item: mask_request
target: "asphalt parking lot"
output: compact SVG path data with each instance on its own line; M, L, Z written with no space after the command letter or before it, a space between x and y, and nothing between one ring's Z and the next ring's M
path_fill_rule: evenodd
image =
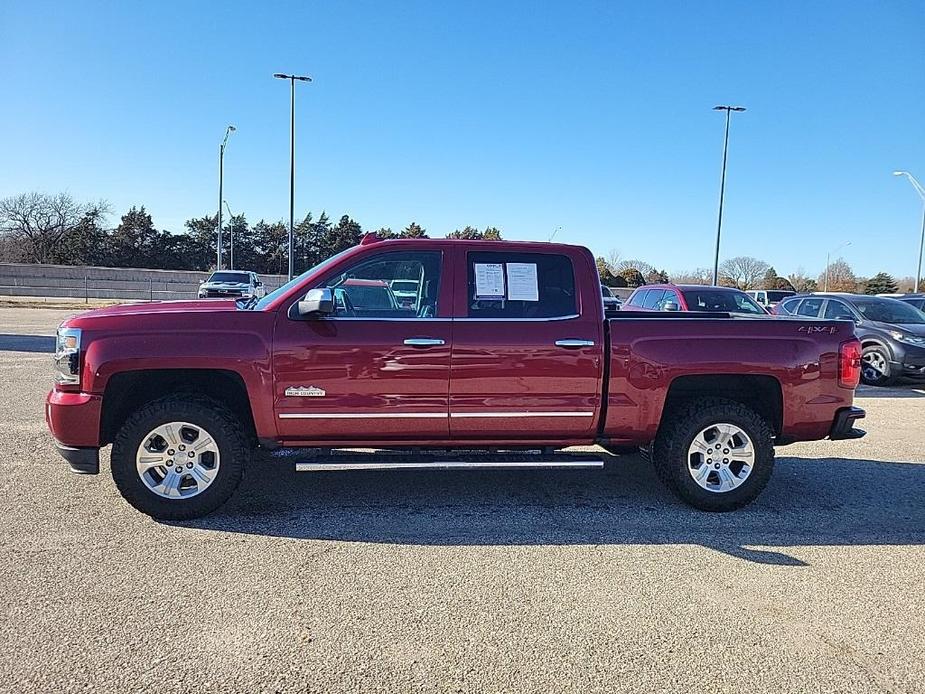
M0 581L4 595L0 612L0 691L290 692L295 691L496 692L697 691L925 691L925 389L908 386L858 392L869 435L860 441L818 442L781 448L772 483L757 503L735 514L709 515L684 507L660 487L652 470L637 456L614 458L604 472L384 473L296 474L285 461L266 459L253 464L233 501L209 519L181 524L157 523L131 509L115 491L104 454L102 475L93 477L72 475L53 449L41 412L49 381L53 329L68 311L0 307L0 431Z

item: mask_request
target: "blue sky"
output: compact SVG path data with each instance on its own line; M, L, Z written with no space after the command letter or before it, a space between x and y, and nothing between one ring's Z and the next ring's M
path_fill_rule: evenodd
M145 204L159 227L180 231L185 218L213 213L217 200L217 149L227 123L238 126L226 153L225 198L252 220L288 215L288 84L270 78L274 71L308 72L316 81L297 90L297 215L325 208L332 217L348 212L365 227L401 227L414 219L436 236L467 224L500 226L507 238L545 239L560 225L559 239L646 260L671 271L712 265L722 139L722 116L710 109L719 102L748 106L732 125L722 257L745 254L764 258L785 274L801 266L813 276L823 269L826 251L850 239L842 254L861 275L886 270L898 276L914 275L921 206L909 182L890 176L895 168L909 169L925 183L925 8L923 2L565 2L171 3L70 3L6 0L0 4L0 197L28 190L67 191L81 199L107 199L119 215L132 204Z

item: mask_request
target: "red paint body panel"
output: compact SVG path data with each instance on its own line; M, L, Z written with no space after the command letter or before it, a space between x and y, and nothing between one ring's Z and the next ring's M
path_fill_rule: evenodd
M675 378L701 374L757 374L778 380L783 400L782 435L791 440L824 438L838 409L852 404L853 391L837 386L838 346L854 335L851 323L755 319L603 318L602 298L593 258L586 249L562 244L413 239L366 243L338 255L270 297L259 310L239 309L233 301L186 301L117 306L84 313L64 323L82 330L80 393L56 389L49 394L46 416L54 437L69 446L99 446L101 402L111 377L121 372L157 369L220 369L238 373L246 388L258 437L285 445L528 446L569 446L605 438L615 443L646 444L655 436L669 389ZM289 308L308 292L361 258L384 252L414 250L442 252L442 269L435 318L326 318L299 320L289 318ZM520 253L556 253L571 259L579 316L563 319L468 319L467 253L475 250ZM409 337L444 341L419 348L404 344ZM557 346L556 341L578 339L594 343L576 348ZM297 388L324 390L323 397L304 396Z

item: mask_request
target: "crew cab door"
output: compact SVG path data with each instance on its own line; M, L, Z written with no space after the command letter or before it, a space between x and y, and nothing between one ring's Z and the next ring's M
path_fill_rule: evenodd
M448 388L452 326L448 296L442 301L439 293L448 279L441 251L383 251L366 254L332 270L317 286L329 286L336 299L334 314L295 321L282 309L278 315L274 340L274 375L275 409L279 434L283 440L338 441L378 441L447 439L448 433ZM418 280L419 292L413 303L398 305L389 286L395 279Z
M562 253L475 250L470 247L456 250L454 335L450 384L450 432L453 439L492 441L587 439L593 437L600 400L602 372L603 324L599 282L591 259L586 263L579 251L573 256Z

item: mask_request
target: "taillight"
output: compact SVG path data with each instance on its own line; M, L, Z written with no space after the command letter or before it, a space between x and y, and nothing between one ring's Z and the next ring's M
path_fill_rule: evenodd
M857 387L859 383L861 374L861 360L862 352L860 342L856 339L841 343L839 350L838 384L841 387L853 389Z

